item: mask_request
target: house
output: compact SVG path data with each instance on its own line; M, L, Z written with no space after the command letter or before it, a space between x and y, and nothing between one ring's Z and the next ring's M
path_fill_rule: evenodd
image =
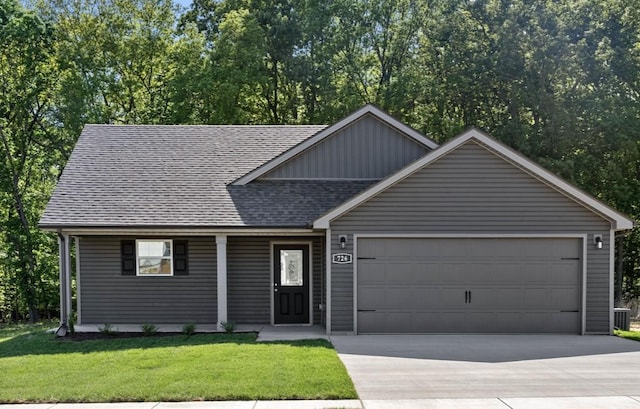
M469 130L441 146L373 106L366 106L331 126L166 126L86 125L39 224L44 229L57 232L60 239L62 318L71 311L70 272L77 274L77 323L82 325L173 324L217 325L228 320L240 324L321 324L328 333L611 333L613 326L613 247L615 231L633 228L633 221L476 129ZM72 269L70 253L74 245L77 265Z

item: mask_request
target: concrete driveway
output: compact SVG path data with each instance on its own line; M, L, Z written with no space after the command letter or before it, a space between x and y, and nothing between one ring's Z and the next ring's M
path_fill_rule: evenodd
M633 408L640 406L640 343L608 336L532 335L362 335L358 336L330 336L354 383L362 401L417 399L467 399L500 398L500 404L517 403L518 398L622 396ZM606 407L613 402L608 399Z

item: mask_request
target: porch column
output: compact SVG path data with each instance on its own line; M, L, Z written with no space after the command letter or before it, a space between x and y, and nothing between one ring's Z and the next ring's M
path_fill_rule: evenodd
M71 237L68 235L64 235L65 249L65 254L64 258L65 266L64 272L65 272L66 297L65 301L66 305L66 317L65 322L67 322L69 317L73 312L72 305L71 265Z
M66 245L63 234L58 234L59 260L59 272L60 294L60 323L61 327L67 325L67 320L68 314L66 310L67 306L66 301L66 291L67 287L65 283L66 275L65 271L66 266L65 257L66 252L65 249Z
M217 324L219 329L222 329L222 323L227 321L227 235L216 235L217 262L216 260L217 268Z
M56 333L58 336L65 336L68 328L68 319L72 309L71 302L70 255L69 235L58 234L59 254L59 269L60 291L60 327Z

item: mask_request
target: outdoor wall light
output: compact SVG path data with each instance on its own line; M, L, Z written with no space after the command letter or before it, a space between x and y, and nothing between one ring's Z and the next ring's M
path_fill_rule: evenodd
M347 236L345 235L340 235L339 238L339 242L342 249L344 249L346 245L347 240Z
M593 238L594 245L595 245L597 249L601 249L603 248L603 244L602 235L594 235Z

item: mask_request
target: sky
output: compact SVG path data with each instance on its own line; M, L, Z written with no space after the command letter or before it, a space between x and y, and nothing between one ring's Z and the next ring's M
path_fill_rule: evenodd
M189 7L191 4L191 0L174 0L174 4L175 3L185 8L189 8Z

